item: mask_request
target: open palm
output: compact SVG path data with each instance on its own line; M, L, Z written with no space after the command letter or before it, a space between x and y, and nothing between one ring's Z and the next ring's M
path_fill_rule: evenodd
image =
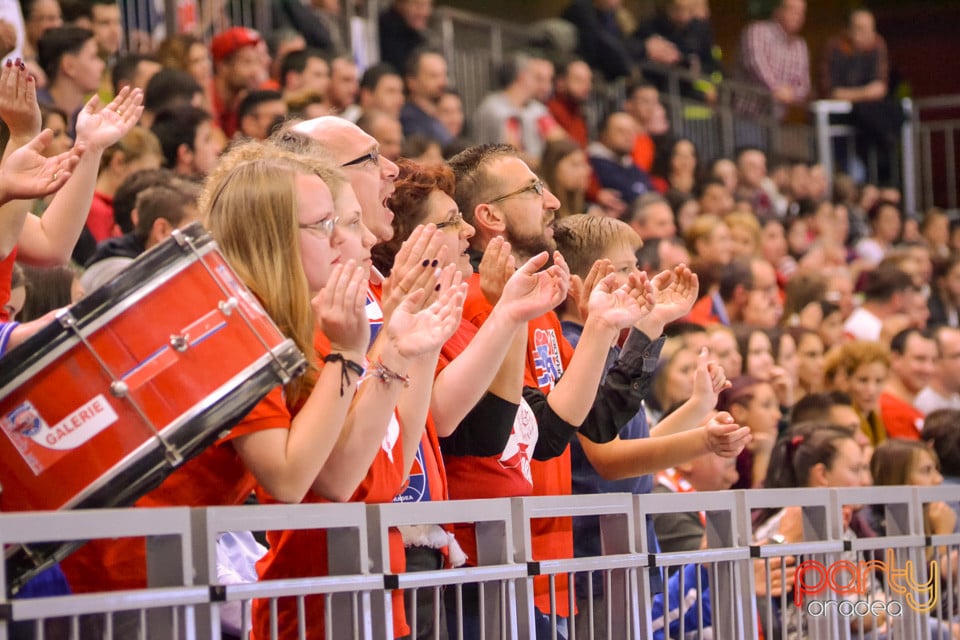
M499 303L513 320L524 322L534 319L555 308L566 297L565 279L560 268L555 265L543 271L539 271L547 261L548 254L544 252L527 261L520 269L514 272L505 285Z
M645 315L645 309L635 297L630 295L628 285L615 289L616 275L612 274L602 279L591 292L588 304L590 317L600 320L609 326L621 329L630 327Z
M419 309L425 293L422 289L408 295L394 312L384 328L388 336L401 356L412 358L438 351L453 334L459 325L466 293L466 285L458 282L443 290L436 301L424 309Z
M89 149L102 150L116 143L134 127L142 114L142 90L125 87L112 102L102 109L98 109L100 102L95 94L78 114L76 127L77 141L84 143Z
M655 319L663 324L667 324L685 316L689 313L697 299L699 288L698 278L684 265L678 265L674 270L662 272L653 278L652 282L655 302L655 306L651 314Z
M43 131L26 145L12 152L4 161L0 169L0 191L5 199L30 199L46 196L58 190L67 180L76 166L83 151L83 147L75 147L65 152L49 158L43 156L42 152L54 138L50 129Z

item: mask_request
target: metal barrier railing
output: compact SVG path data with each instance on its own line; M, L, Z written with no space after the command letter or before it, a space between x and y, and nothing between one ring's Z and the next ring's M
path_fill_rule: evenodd
M462 629L455 606L451 637L520 638L561 636L620 638L698 637L755 638L778 627L812 638L877 638L869 607L884 610L886 637L913 639L950 637L958 600L956 566L960 534L926 536L923 511L929 502L960 502L959 486L930 488L896 487L832 490L766 490L633 496L626 494L526 498L410 504L281 505L242 507L101 510L0 515L0 540L4 545L146 535L158 543L149 545L150 589L0 602L0 639L6 638L10 623L28 620L42 639L45 621L67 620L63 637L80 638L83 619L102 618L100 637L110 638L113 618L132 614L139 634L147 638L220 638L219 610L230 602L242 602L247 636L252 601L276 602L280 598L296 599L301 620L318 615L309 605L311 596L323 596L327 638L386 638L392 636L391 592L396 589L429 589L439 612L443 592L457 594L448 601L462 602L464 586L484 584L480 628ZM214 559L217 536L223 532L267 529L322 529L327 532L331 575L219 586ZM389 570L388 530L397 525L477 521L479 566L393 575ZM563 516L600 518L603 553L590 558L533 560L530 531L535 520ZM704 512L707 546L697 551L650 554L645 519L657 513ZM754 509L798 507L804 534L803 542L759 545L754 541L750 515ZM887 528L885 536L855 538L843 523L850 505L879 505ZM568 595L572 615L567 621L557 617L554 577L584 585ZM793 591L771 595L771 577L781 565L798 569ZM533 584L535 576L550 576L551 607L535 616ZM676 570L661 593L650 589L650 567ZM601 575L602 593L594 592L592 576ZM927 561L930 554L940 562L929 570ZM863 588L851 599L852 584ZM864 566L878 571L861 575ZM412 610L407 621L416 626Z

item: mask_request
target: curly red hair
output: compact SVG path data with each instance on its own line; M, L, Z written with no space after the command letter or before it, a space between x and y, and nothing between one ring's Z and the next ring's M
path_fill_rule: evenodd
M440 191L453 198L455 191L455 177L451 168L445 164L422 164L406 159L398 160L399 174L395 182L395 191L388 201L388 205L395 214L392 223L394 234L391 240L377 245L373 248L372 255L376 267L385 274L389 274L396 254L402 244L427 215L426 204L428 197L435 191Z

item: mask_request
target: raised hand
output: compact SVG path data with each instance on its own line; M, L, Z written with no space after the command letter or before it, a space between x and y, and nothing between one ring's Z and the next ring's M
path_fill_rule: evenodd
M77 117L76 130L77 142L85 144L90 150L103 150L117 142L137 124L143 111L142 101L143 91L126 87L106 107L98 109L100 102L96 94L88 101Z
M8 59L0 71L0 117L9 128L11 139L23 142L35 137L40 132L42 120L36 94L36 82L27 71L23 62L19 58L14 62Z
M497 236L492 239L485 249L479 266L480 284L481 290L488 302L492 305L496 305L500 298L508 281L515 272L515 259L511 252L511 245L501 237Z
M382 306L385 320L389 318L393 312L410 293L422 289L428 292L433 292L438 282L441 269L445 264L440 260L445 258L445 251L441 253L442 233L433 224L417 226L397 252L391 274L383 283ZM422 303L427 301L429 296L424 296Z
M721 457L730 458L738 456L751 440L752 436L749 427L737 425L732 416L726 412L719 412L706 424L704 429L708 446L712 452Z
M386 323L384 329L388 338L402 357L411 358L436 353L449 338L453 335L460 323L467 287L455 265L448 265L441 276L441 281L449 281L450 285L442 289L436 301L426 308L421 309L422 303L427 294L423 289L418 289L405 298Z
M694 379L694 385L691 399L704 411L713 409L716 405L720 392L732 385L726 377L724 370L715 360L711 360L708 349L704 346L698 355L698 361Z
M565 296L562 270L554 265L543 271L539 270L546 264L548 257L547 252L543 252L529 260L510 277L504 288L496 308L502 309L513 321L526 322L547 313L561 303Z
M365 310L367 283L364 270L351 259L345 264L336 265L325 287L313 298L312 303L320 330L326 335L331 344L331 352L352 352L362 354L366 352L370 339L370 327L366 317Z
M589 314L589 301L590 295L598 282L615 271L612 262L606 259L596 260L585 278L581 280L579 276L571 276L570 290L571 296L576 303L580 316L582 322L585 322Z
M644 310L634 296L630 295L630 285L626 284L616 289L616 276L612 274L602 279L592 291L588 302L590 318L598 320L607 326L618 330L630 327L643 316Z
M666 324L681 318L688 314L696 301L699 289L698 277L691 272L689 268L681 264L671 270L664 271L658 274L652 279L655 307L645 319L643 325L638 327L652 338L659 336Z
M76 146L65 152L49 158L43 156L42 151L53 141L53 132L47 128L25 145L12 152L0 166L0 201L39 198L53 193L63 186L72 174L84 150L83 146Z

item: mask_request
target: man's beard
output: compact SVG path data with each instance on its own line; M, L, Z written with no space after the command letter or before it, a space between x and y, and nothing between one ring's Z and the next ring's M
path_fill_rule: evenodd
M547 238L542 231L536 235L519 235L516 230L507 218L504 239L510 243L512 252L517 256L521 257L525 260L537 255L545 251L552 253L556 248L556 244L552 237Z

